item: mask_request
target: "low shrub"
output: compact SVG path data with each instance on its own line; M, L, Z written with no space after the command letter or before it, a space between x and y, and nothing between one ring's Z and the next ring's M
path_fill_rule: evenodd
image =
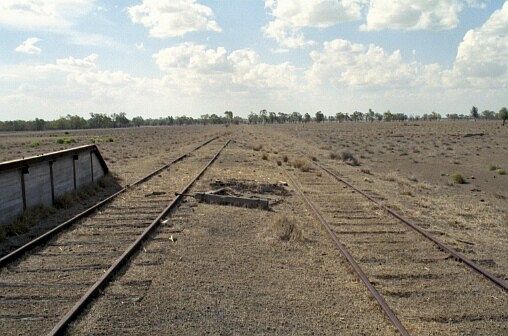
M293 166L298 169L299 169L303 172L309 172L311 169L310 163L306 160L302 159L298 159L294 161Z
M268 160L268 154L264 153L263 152L262 159L264 160Z
M503 169L499 168L495 171L500 175L506 175L506 171Z
M65 138L58 138L56 142L59 144L72 144L78 142L73 138L63 137Z
M451 175L451 177L452 181L456 184L465 184L466 182L463 176L459 173L455 173Z
M358 166L360 165L359 161L352 153L348 151L345 151L341 153L341 160L347 164L353 166Z

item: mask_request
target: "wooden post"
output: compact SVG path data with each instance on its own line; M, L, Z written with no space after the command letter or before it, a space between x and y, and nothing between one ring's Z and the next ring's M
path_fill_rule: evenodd
M95 152L91 151L90 154L90 159L91 175L91 179L93 183L94 181L94 176L93 157L93 153Z
M55 202L54 184L53 166L54 160L49 160L48 163L49 163L50 175L51 193L52 203L54 206Z
M76 155L73 155L73 177L74 189L76 192L77 188L76 171L76 165L75 161L79 159L79 155L78 154L74 154Z
M28 166L23 166L20 171L21 184L21 188L23 205L23 210L26 210L27 208L26 193L25 184L25 180L24 175L29 173L28 168Z

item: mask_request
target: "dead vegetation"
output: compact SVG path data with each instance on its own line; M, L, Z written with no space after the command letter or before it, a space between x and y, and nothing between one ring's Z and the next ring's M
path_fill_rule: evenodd
M297 159L293 162L292 166L296 168L303 172L307 172L311 171L311 165L309 161L304 159Z
M296 223L296 219L292 218L285 215L279 215L270 223L267 232L269 237L280 241L291 242L303 242L305 241L303 233L300 227Z

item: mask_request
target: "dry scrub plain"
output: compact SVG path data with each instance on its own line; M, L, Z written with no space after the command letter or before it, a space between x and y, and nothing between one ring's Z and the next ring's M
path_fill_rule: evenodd
M229 138L234 139L190 192L205 191L224 186L236 193L267 198L273 203L271 211L201 203L187 197L174 215L149 239L127 267L70 329L70 334L262 334L391 335L397 333L340 254L288 178L292 175L330 223L411 334L418 335L503 335L508 332L508 299L505 292L437 249L430 243L321 171L313 162L324 165L410 219L502 279L507 279L508 229L508 176L501 173L508 168L508 128L489 122L421 122L417 123L337 123L286 125L233 125L229 127L174 127L72 132L68 134L52 132L1 135L0 159L8 159L73 146L56 144L58 137L76 138L78 145L89 143L91 138L100 137L98 145L109 166L123 184L129 183L213 135L222 135L215 146ZM183 181L209 158L206 150L201 154L177 165L170 173ZM451 176L460 173L467 183L457 184ZM41 142L38 147L30 147L33 141Z

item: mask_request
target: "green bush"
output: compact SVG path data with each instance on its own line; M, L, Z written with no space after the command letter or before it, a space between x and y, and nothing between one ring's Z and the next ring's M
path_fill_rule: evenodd
M457 184L462 184L466 183L465 179L463 177L460 173L455 173L451 175L452 181Z

